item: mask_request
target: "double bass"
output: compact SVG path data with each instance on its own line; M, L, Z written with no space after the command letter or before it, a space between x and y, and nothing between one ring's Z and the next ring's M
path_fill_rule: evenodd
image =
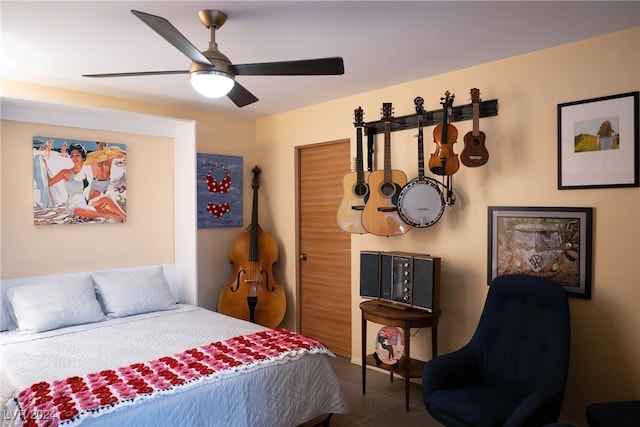
M240 233L229 249L229 260L234 266L234 271L231 282L223 287L218 300L218 312L234 317L246 320L271 328L277 327L283 319L286 311L286 297L283 287L275 281L272 268L278 259L278 246L273 237L263 230L258 223L258 196L260 168L256 166L252 169L253 175L252 187L253 193L252 219L250 224Z

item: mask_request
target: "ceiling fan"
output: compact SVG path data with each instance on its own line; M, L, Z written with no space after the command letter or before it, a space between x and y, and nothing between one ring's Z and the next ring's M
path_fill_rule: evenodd
M135 72L100 74L87 74L82 76L95 78L177 74L190 74L191 83L198 92L205 96L214 98L226 95L239 107L246 106L259 100L235 80L236 76L248 75L259 76L290 75L339 75L344 74L344 66L342 57L335 57L277 62L242 64L232 64L228 57L220 52L215 41L215 30L220 28L226 21L227 15L221 11L213 10L201 10L198 14L200 20L210 31L210 41L207 49L201 52L168 21L164 18L135 10L130 11L180 51L193 62L188 70Z

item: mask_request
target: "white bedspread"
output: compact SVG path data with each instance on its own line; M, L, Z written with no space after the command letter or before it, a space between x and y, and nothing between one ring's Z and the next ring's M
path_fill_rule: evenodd
M3 425L15 425L14 413L8 406L16 393L39 381L50 381L128 365L178 353L190 348L266 329L261 326L188 305L179 305L176 310L152 313L34 334L23 334L8 332L0 333L0 393L3 410ZM290 427L298 425L323 413L346 413L346 406L335 373L328 357L322 354L308 354L300 359L204 384L182 392L143 402L137 405L123 407L111 413L85 420L83 425L126 426L274 426Z

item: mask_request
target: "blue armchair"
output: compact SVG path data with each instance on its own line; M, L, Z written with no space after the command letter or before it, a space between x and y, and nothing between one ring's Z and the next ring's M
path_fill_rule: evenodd
M563 287L554 281L529 275L506 275L498 277L491 283L479 323L470 342L457 351L431 359L423 368L423 398L427 410L434 418L448 427L538 427L557 421L561 409L568 371L570 339L570 323L568 299Z

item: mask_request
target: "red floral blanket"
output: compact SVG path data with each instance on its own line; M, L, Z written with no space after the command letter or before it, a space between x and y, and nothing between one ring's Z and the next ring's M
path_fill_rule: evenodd
M240 336L184 351L178 354L120 368L106 370L82 376L75 376L60 380L39 382L20 392L14 400L25 427L41 426L72 425L87 417L94 417L157 395L177 392L204 381L214 381L231 374L301 356L306 353L330 353L326 347L316 340L284 329L273 329L248 335Z

